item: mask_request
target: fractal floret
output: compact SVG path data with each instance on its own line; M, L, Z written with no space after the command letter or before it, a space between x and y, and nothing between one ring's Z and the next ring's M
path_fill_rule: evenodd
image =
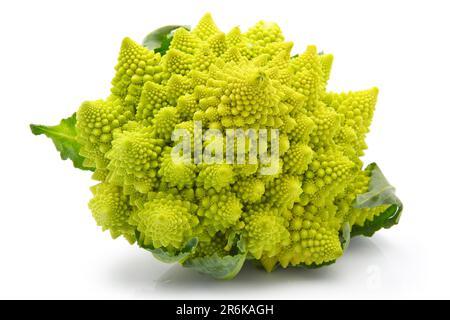
M364 168L361 159L366 148L365 140L373 116L378 93L378 88L340 93L326 91L334 56L319 51L312 44L299 54L292 54L293 43L285 40L278 24L261 21L244 33L237 26L226 34L217 27L210 14L206 14L196 27L178 26L163 27L148 35L142 45L128 38L123 39L109 96L103 99L83 102L76 113L56 126L31 125L34 134L45 134L53 140L63 159L71 158L76 168L92 171L97 184L91 187L93 197L88 204L95 221L114 238L121 237L151 252L156 258L169 263L174 262L220 279L233 279L247 260L269 271L282 267L315 268L331 264L343 254L353 236L372 236L376 231L398 224L403 205L375 162ZM244 148L243 154L235 153L239 146ZM234 133L230 146L230 132Z

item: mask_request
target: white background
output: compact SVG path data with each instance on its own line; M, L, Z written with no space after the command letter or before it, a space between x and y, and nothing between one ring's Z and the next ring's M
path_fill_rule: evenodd
M233 1L229 0L105 1L17 1L1 1L0 8L0 201L0 298L142 298L146 299L187 298L294 298L449 298L450 228L449 186L450 90L449 1ZM166 24L195 24L206 11L210 11L223 31L239 24L243 30L262 19L278 22L287 39L295 42L294 52L302 51L308 44L316 44L319 50L333 53L335 58L329 90L357 90L378 86L380 91L377 109L368 141L367 163L376 161L397 190L405 205L401 224L393 229L382 231L371 239L354 239L345 255L333 266L318 270L279 270L270 275L247 266L232 282L218 282L177 266L165 265L157 261L148 253L121 240L114 241L97 227L86 205L90 197L89 186L94 184L88 173L75 170L70 163L61 161L51 142L47 138L31 136L28 123L55 124L62 118L72 114L82 101L107 97L122 37L129 36L140 43L147 32Z

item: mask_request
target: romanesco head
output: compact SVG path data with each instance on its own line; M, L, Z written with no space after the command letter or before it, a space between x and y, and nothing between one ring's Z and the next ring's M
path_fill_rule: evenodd
M175 29L166 54L155 53L126 37L122 43L109 97L103 100L83 102L77 113L77 139L85 166L95 170L94 178L102 182L92 188L94 196L89 205L98 224L115 238L120 235L145 247L169 253L173 257L192 248L191 258L233 259L238 254L257 260L269 271L276 266L317 266L333 262L343 254L342 237L345 227L362 226L378 217L388 207L356 208L352 205L359 194L368 193L370 186L370 173L363 171L361 157L366 147L365 140L374 111L378 92L376 88L357 92L333 93L326 90L333 60L333 55L318 53L316 46L307 46L303 53L292 56L293 43L285 41L280 27L274 23L261 21L244 33L237 27L225 33L218 29L211 15L207 13L191 31L185 28ZM226 143L230 131L240 129L244 139L223 147L217 142ZM187 158L180 157L179 141L173 137L189 137L182 145L187 151ZM208 129L215 140L208 140L203 132ZM246 150L240 155L235 154L239 144ZM263 143L261 133L270 141ZM264 174L272 165L276 169ZM267 163L257 157L263 154Z

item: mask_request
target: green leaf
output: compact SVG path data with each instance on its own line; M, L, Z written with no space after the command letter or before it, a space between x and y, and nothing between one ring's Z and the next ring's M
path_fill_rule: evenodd
M61 120L60 124L55 126L48 126L31 124L30 126L31 130L34 135L39 135L43 134L49 138L51 138L56 148L60 153L62 160L70 159L72 160L74 167L84 170L88 170L93 171L93 169L83 166L84 157L80 156L79 152L80 150L80 145L76 138L77 133L76 128L76 112L71 117Z
M221 257L216 254L206 257L201 257L189 259L183 263L183 267L191 268L203 274L209 275L216 279L225 280L229 280L233 278L238 274L242 267L246 259L246 253L241 253L236 255L230 256L232 255Z
M195 249L198 243L198 238L194 237L187 241L183 247L179 252L170 252L162 248L155 248L151 245L146 245L143 243L143 239L140 232L136 228L135 232L135 236L137 241L138 246L152 253L155 258L165 263L170 263L181 262L187 258Z
M246 240L242 237L236 239L234 234L233 240L238 240L231 246L230 254L222 257L217 254L211 256L191 258L183 262L183 267L191 268L200 273L208 275L216 279L223 280L229 280L234 278L240 271L247 258Z
M186 243L182 249L177 253L171 253L167 251L162 248L150 249L152 248L143 248L146 250L152 252L153 256L157 259L165 263L172 263L179 262L188 257L196 247L198 243L198 238L193 238L186 242Z
M150 50L154 50L157 54L159 52L162 56L166 53L170 46L171 40L172 40L174 31L179 28L184 28L188 30L191 28L189 26L179 25L169 25L157 29L148 34L145 38L142 45Z
M362 235L370 237L377 231L383 228L387 229L397 224L398 224L403 208L403 204L395 194L395 188L391 185L389 183L379 168L376 163L371 163L365 170L370 173L371 178L368 192L357 196L357 197L352 207L359 208L375 208L384 205L390 205L386 210L374 218L373 221L366 221L363 226L353 226L351 233L351 237Z
M339 235L341 244L343 251L345 251L348 247L350 242L351 236L350 226L348 222L345 222Z
M240 252L247 252L247 243L244 237L241 237L237 242L237 247L239 251Z

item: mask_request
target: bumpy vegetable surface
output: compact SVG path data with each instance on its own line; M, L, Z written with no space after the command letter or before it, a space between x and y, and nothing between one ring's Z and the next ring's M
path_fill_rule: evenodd
M92 178L100 182L92 188L93 196L89 206L98 225L110 232L113 238L121 236L149 251L164 262L177 262L220 279L230 279L238 273L245 260L253 260L270 272L277 266L316 267L331 264L341 256L351 237L357 235L371 236L374 232L398 223L403 206L375 163L363 170L361 158L367 146L364 141L373 115L378 93L378 88L339 94L325 91L333 60L333 55L318 53L315 46L308 46L302 54L291 56L292 42L286 42L277 24L261 21L244 33L237 27L226 34L219 30L208 13L191 32L185 27L169 26L149 35L142 46L128 38L123 39L109 98L84 102L75 115L52 127L32 125L33 134L45 134L52 138L63 159L71 158L77 168L95 171ZM176 161L171 155L176 142L171 137L175 128L194 133L194 121L201 121L204 129L216 129L222 132L230 128L279 129L279 166L275 175L261 175L262 164L198 163ZM203 141L201 147L207 147L209 142Z

